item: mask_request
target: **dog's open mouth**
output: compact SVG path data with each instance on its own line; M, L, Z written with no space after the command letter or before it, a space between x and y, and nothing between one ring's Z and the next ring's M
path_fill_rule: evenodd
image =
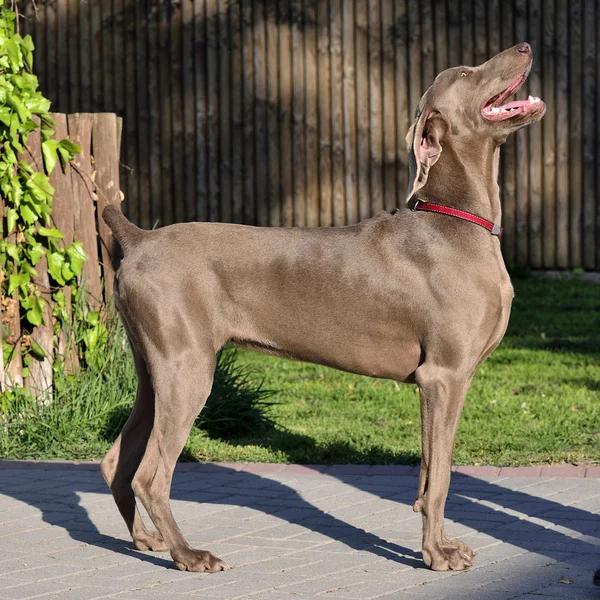
M484 118L493 121L500 121L508 119L531 112L545 105L541 99L530 95L527 100L518 100L502 104L507 98L516 93L526 79L528 73L524 73L510 86L486 102L482 108L482 114Z

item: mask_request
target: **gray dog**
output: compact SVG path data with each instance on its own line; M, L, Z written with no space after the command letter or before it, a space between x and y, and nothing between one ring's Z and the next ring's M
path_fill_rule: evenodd
M102 216L114 234L115 301L133 350L139 383L135 407L119 438L102 462L102 471L138 550L169 550L179 569L216 572L230 567L207 551L191 549L172 516L169 496L173 470L193 424L211 391L216 351L227 342L284 357L313 362L360 374L417 384L420 394L422 422L422 461L415 510L423 512L423 559L434 570L468 569L475 554L461 541L447 539L444 532L444 508L449 486L454 438L466 394L476 369L501 341L507 327L513 292L501 253L499 240L501 209L497 179L500 146L511 133L542 118L546 107L538 97L503 104L525 81L532 63L531 47L525 42L505 51L477 68L459 67L442 72L422 98L407 138L410 160L408 206L344 228L260 228L229 224L195 223L173 225L154 231L142 231L129 222L116 207L107 207ZM159 532L146 530L136 506L135 495L142 502Z

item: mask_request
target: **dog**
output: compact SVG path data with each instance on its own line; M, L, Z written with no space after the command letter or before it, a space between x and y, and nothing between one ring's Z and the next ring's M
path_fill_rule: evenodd
M539 98L503 103L526 81L533 59L529 44L522 42L475 68L461 66L441 72L423 96L407 136L410 173L406 207L342 228L262 228L231 224L199 223L177 224L149 232L136 228L112 205L102 215L114 235L115 277L114 300L133 350L138 382L136 406L118 438L100 467L138 550L169 550L179 570L216 572L230 567L207 551L190 548L171 513L169 494L173 470L195 420L211 391L216 353L226 342L279 356L316 363L372 377L391 379L419 386L422 423L422 459L415 509L423 514L423 561L434 570L467 569L475 555L462 541L447 539L444 532L444 508L449 487L454 439L465 397L476 369L500 342L507 328L513 293L499 243L501 208L497 179L500 146L511 133L542 118L546 107ZM136 506L136 497L142 502L158 531L145 528Z

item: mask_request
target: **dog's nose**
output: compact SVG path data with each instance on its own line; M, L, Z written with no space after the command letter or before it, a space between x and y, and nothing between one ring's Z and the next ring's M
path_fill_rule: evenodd
M516 46L516 48L519 53L529 54L530 56L531 52L531 46L527 43L522 43Z

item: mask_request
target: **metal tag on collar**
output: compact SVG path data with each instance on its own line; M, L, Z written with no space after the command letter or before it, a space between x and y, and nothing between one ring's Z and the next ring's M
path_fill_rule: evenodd
M491 229L491 234L495 236L500 236L500 235L502 232L502 228L500 225L496 224L494 224L492 230Z

